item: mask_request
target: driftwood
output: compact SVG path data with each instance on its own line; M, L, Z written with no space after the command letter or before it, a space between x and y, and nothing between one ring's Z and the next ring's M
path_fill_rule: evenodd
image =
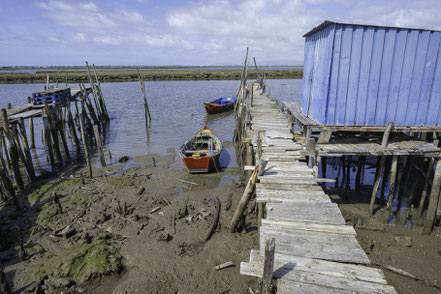
M430 281L426 280L422 278L417 277L410 273L406 271L387 265L379 263L372 263L375 265L381 268L386 269L396 274L414 279L415 280L423 283L431 287L438 288L436 289L441 289L441 286Z
M178 179L180 182L193 185L200 186L202 185L194 182L193 182L180 179Z
M216 266L211 269L218 271L216 270L220 270L231 266L234 266L234 263L231 261L227 261L229 262L226 262L222 264Z
M212 222L209 229L206 233L204 237L204 241L208 241L214 232L215 232L219 222L220 213L221 203L218 197L214 196L215 210L215 214L214 214Z

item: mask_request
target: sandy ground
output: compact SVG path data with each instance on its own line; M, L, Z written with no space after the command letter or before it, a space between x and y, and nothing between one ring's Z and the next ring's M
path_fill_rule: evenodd
M86 178L86 169L74 166L56 178L44 179L35 183L20 195L22 209L18 213L12 205L2 208L0 216L1 221L2 239L10 248L0 252L0 261L10 285L16 293L34 292L40 289L50 293L247 293L249 287L257 288L257 279L239 275L240 262L248 259L250 249L258 247L255 214L249 210L245 229L232 235L227 229L234 210L244 188L234 181L239 173L238 167L227 168L220 174L191 175L184 170L173 166L176 160L175 156L148 155L130 160L132 167L128 168L125 163L94 170L94 178ZM27 257L24 262L19 259L19 239L22 238ZM212 267L232 260L233 266L215 272ZM217 198L221 202L219 224L214 224L217 207ZM63 211L58 211L53 192L57 194ZM180 180L193 182L197 185L185 183Z

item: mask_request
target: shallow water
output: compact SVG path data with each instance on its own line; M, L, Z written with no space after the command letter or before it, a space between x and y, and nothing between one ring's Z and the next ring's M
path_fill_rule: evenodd
M207 115L202 104L222 96L235 96L240 81L230 80L226 81L158 81L146 82L147 98L152 118L151 125L147 133L145 126L143 100L139 82L117 83L102 83L102 90L111 119L109 132L105 139L105 149L111 151L114 163L124 155L133 157L150 153L158 153L162 155L167 155L171 152L176 152L185 141L205 125L212 129L225 146L220 158L221 167L235 166L235 153L233 144L231 144L235 123L232 111L226 113L214 115ZM43 89L44 85L40 84L1 84L0 89L0 107L6 107L7 103L11 102L13 107L25 104L29 95ZM300 101L302 80L296 79L281 79L279 80L268 80L272 97L282 101ZM36 154L33 161L38 161L37 171L49 168L44 147L41 138L41 118L34 119L36 142ZM93 159L95 165L99 164L96 152ZM70 150L75 156L74 147L70 141ZM177 159L176 168L182 168L182 164ZM74 87L77 85L68 85Z

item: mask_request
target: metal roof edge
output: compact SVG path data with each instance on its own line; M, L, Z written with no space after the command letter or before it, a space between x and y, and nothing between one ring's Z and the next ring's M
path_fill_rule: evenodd
M414 30L418 30L436 32L441 32L441 30L435 30L419 28L402 27L394 26L384 26L380 25L364 24L348 23L331 21L329 20L325 20L325 21L305 34L303 37L307 37L312 34L322 29L331 24L351 25L356 26L366 26L375 27L390 28L403 29Z

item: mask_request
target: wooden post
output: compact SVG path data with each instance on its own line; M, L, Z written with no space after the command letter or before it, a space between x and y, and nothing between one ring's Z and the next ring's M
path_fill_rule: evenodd
M436 212L438 204L441 185L441 164L440 159L436 159L436 165L435 172L433 180L432 187L429 200L429 206L428 204L426 219L425 219L423 232L426 234L430 234L432 231L434 220L435 220Z
M274 265L275 245L275 238L273 238L265 240L265 253L264 268L263 275L261 283L260 292L258 293L265 294L271 294L272 292L272 281Z
M20 118L18 125L20 130L20 136L23 143L24 152L25 152L28 170L28 173L32 182L35 180L35 172L34 170L32 158L29 145L28 144L24 120L23 118Z
M6 140L6 141L9 151L14 172L16 182L19 189L19 190L23 190L24 186L24 183L22 179L18 163L18 151L14 141L12 137L12 134L9 125L6 109L2 108L0 111L1 121L2 119L2 124Z
M392 210L392 204L395 192L396 185L395 185L397 177L398 159L399 157L395 154L392 158L390 172L390 183L388 199L387 204L387 210L386 219L387 223L389 221Z
M139 80L141 84L141 87L143 95L144 104L145 114L145 118L146 128L148 128L150 124L151 120L151 117L147 101L146 97L145 84L143 79L139 71L139 69L137 69Z
M56 171L56 167L55 163L53 147L50 132L49 121L47 116L46 113L43 117L44 135L46 147L47 147L50 161L51 168L52 172L55 172Z
M69 130L74 142L76 147L77 153L79 153L81 149L80 143L75 129L75 125L73 120L73 116L71 111L70 108L70 101L67 107L68 113L68 115L67 119Z
M3 147L6 160L9 168L13 167L12 166L12 161L11 161L8 153L7 146L5 138L4 132L1 133L1 138Z
M231 233L234 233L245 209L250 199L253 192L254 186L256 182L258 176L260 172L263 172L268 161L261 158L259 162L256 166L254 170L252 175L249 180L246 187L238 206L235 211L232 219L230 223L230 227L229 229Z
M80 126L82 139L85 153L87 166L88 168L89 173L89 177L92 178L93 176L92 172L92 168L89 155L89 151L87 142L85 134L83 119L83 113L81 113L80 116ZM83 106L83 111L84 109L84 104Z
M316 156L315 151L315 140L314 138L310 138L309 140L308 138L308 157L309 155L308 163L308 167L312 169L315 164L316 159L315 156Z
M262 155L262 143L261 132L263 132L259 130L258 132L257 145L257 158L259 161Z
M50 132L52 135L53 148L55 156L58 161L63 162L63 159L61 154L58 136L56 129L55 123L51 114L47 101L44 102L44 107Z
M101 87L101 85L98 79L97 72L93 63L92 65L93 69L95 78L96 80L99 95L100 103L106 119L109 120L111 120L110 119L107 108L105 102L102 92Z
M105 158L103 150L102 143L98 126L96 125L94 125L93 128L97 146L99 152L101 164L102 167L105 167L106 165Z
M387 147L387 145L390 133L394 125L394 122L388 122L386 129L383 135L382 142L382 147Z
M369 212L371 216L373 215L374 211L375 202L379 186L383 173L384 166L385 164L386 156L381 156L380 163L379 167L377 167L378 169L377 174L374 185L371 197L369 208Z
M347 158L346 175L346 183L345 188L350 188L350 172L352 160L352 156L350 155L348 155Z
M88 96L85 86L83 84L79 84L82 91L84 104L86 105L89 111L91 117L94 122L94 124L99 124L98 116L97 116ZM83 114L84 116L84 113Z
M65 133L64 122L61 122L61 121L57 113L57 111L54 115L54 119L56 131L58 131L59 135L59 137L61 140L61 146L68 162L70 161L70 156L66 139Z
M358 156L358 162L356 178L355 183L355 191L357 191L357 193L360 189L361 178L362 170L364 165L364 161L365 157L363 156Z
M97 96L97 91L90 72L88 63L86 60L86 66L89 79L90 84L92 89L92 93L94 100L95 104L95 108L97 112L98 117L102 118L102 114L103 112L100 107Z
M429 159L429 161L426 173L425 184L422 191L419 207L418 208L417 217L420 218L422 214L424 207L425 202L427 195L429 184L432 178L433 172L433 166L435 161L433 157Z
M327 157L325 156L323 157L322 157L321 161L322 177L322 178L326 178L327 170Z
M29 127L30 137L31 143L30 148L35 149L35 143L34 128L33 119L31 116L29 119ZM31 99L32 98L28 97L28 103L31 103Z

